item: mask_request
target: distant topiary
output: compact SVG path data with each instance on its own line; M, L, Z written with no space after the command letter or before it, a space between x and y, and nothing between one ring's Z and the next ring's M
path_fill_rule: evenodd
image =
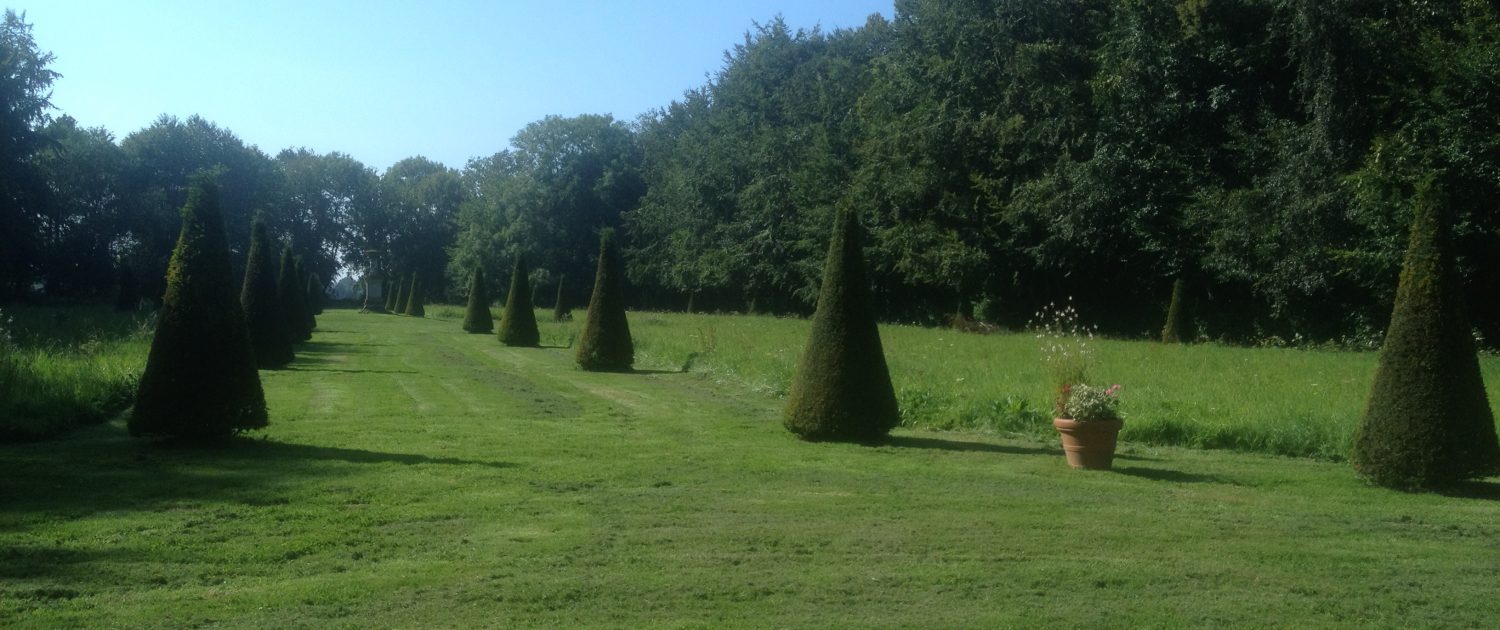
M410 288L408 292L405 314L409 316L418 317L425 317L423 289L422 283L420 278L417 274L413 274Z
M324 292L322 283L316 274L308 274L307 294L308 304L311 313L315 316L323 313Z
M293 342L287 328L286 315L277 298L276 278L269 251L272 246L264 219L258 215L253 221L251 239L240 298L240 302L247 325L251 345L257 366L263 369L275 369L285 366L294 360Z
M523 259L518 256L514 266L507 300L503 313L499 331L500 341L508 346L534 347L539 346L540 338L534 310L530 297L531 293L527 276L527 269Z
M568 306L565 298L564 289L564 277L560 275L557 284L557 289L556 296L553 307L553 316L555 322L563 322L571 319L571 310Z
M169 265L164 298L147 363L138 385L135 406L128 420L128 431L135 436L217 437L267 425L266 405L241 307L235 299L230 257L216 188L209 178L195 177L182 212L183 225Z
M493 320L489 307L490 302L481 265L476 264L469 288L468 302L462 329L471 333L489 333L493 331Z
M295 266L297 277L297 285L301 293L302 319L302 324L306 333L305 339L310 338L312 331L316 330L316 323L313 306L308 295L308 287L311 281L311 276L305 269L302 256L296 256L295 261Z
M591 371L630 371L634 361L633 345L625 309L622 269L614 243L614 232L606 228L601 235L600 250L595 282L584 327L580 336L576 359L581 368Z
M1364 415L1353 437L1351 461L1359 474L1377 484L1403 488L1428 487L1500 473L1500 445L1481 376L1450 240L1452 213L1429 181L1418 191L1415 215L1392 314Z
M806 440L843 440L867 442L881 440L900 422L897 403L884 355L865 275L859 223L851 210L838 212L810 334L789 391L784 423L791 432Z
M406 299L405 300L408 285L400 279L400 275L396 275L392 281L391 295L390 302L387 307L388 311L394 314L404 314Z
M311 329L307 327L304 290L303 285L297 273L297 267L290 245L285 245L282 252L278 277L277 299L283 311L289 335L294 342L307 341L311 336Z
M129 266L124 260L119 260L117 264L116 292L115 309L119 311L130 311L136 309L141 300L138 286L133 272Z
M1162 331L1161 338L1162 343L1183 343L1189 341L1193 338L1190 328L1191 321L1185 312L1186 302L1186 281L1180 276L1174 280L1165 324Z

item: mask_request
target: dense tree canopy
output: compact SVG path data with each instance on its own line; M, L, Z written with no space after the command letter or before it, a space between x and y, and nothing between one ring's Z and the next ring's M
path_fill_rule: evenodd
M812 313L834 208L855 207L866 220L868 273L879 318L937 323L955 312L1018 327L1042 304L1071 296L1086 319L1115 334L1146 336L1161 332L1172 287L1180 278L1191 323L1182 336L1235 340L1377 341L1389 318L1416 178L1433 172L1452 200L1458 272L1478 329L1500 340L1500 253L1500 99L1500 19L1493 1L897 0L893 14L844 31L796 30L778 18L753 27L706 82L630 124L606 115L545 118L524 128L502 149L456 170L416 156L378 173L346 155L289 148L273 158L203 118L161 118L115 143L109 132L49 118L50 55L40 52L23 20L9 13L0 43L12 52L0 77L7 104L0 188L0 263L7 295L105 292L117 258L131 265L146 297L158 297L189 175L217 171L233 262L242 265L250 213L264 211L273 238L294 242L310 271L329 280L368 263L367 251L381 252L387 272L418 273L433 300L458 296L476 265L496 279L518 255L532 261L531 285L552 286L561 277L588 278L598 231L617 228L635 306ZM582 304L587 283L571 283L569 301Z

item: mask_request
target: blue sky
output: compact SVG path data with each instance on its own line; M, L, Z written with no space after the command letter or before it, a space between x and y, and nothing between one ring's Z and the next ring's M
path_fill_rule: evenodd
M86 126L105 126L120 139L164 114L185 117L197 113L271 154L295 145L321 152L343 151L380 171L402 158L420 154L455 167L502 149L520 128L547 115L610 114L625 120L667 104L720 68L724 51L743 39L745 31L780 14L793 28L841 28L861 26L872 12L891 18L893 0L601 0L507 1L259 0L125 1L11 0L5 5L26 13L39 47L56 55L52 68L64 75L53 85L54 114L67 113Z

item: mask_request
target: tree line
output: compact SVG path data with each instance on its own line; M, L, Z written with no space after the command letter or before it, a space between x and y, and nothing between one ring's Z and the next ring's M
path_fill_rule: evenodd
M1085 319L1116 335L1159 333L1174 285L1180 287L1188 335L1231 340L1376 340L1388 321L1417 182L1433 179L1452 205L1459 273L1479 331L1500 340L1500 257L1494 201L1500 191L1500 9L1486 0L942 0L899 0L890 19L875 15L857 29L795 30L778 18L753 27L705 83L632 122L603 115L546 118L522 129L504 149L455 169L418 156L378 173L346 155L291 149L270 157L205 119L164 117L121 140L49 113L45 90L54 78L22 19L7 12L0 86L8 98L0 181L0 273L5 297L105 291L118 264L136 267L146 295L157 295L191 174L217 170L232 251L242 260L250 217L258 210L321 279L366 264L366 251L380 251L393 272L420 275L434 298L461 298L477 266L498 296L517 256L532 263L530 287L562 287L583 301L601 228L617 230L635 307L806 314L813 311L832 217L853 209L866 229L867 272L881 319L932 323L962 316L1017 328L1044 304L1071 299Z

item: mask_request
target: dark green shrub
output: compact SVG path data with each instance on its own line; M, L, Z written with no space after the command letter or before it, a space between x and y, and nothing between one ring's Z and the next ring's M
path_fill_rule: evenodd
M247 258L240 300L257 366L264 369L282 368L294 359L293 341L288 331L285 313L278 300L276 278L270 257L271 244L264 219L258 215L252 222L251 242Z
M606 229L601 235L599 258L594 285L584 326L579 341L576 357L579 366L588 371L630 371L634 361L633 344L626 315L623 285L623 271L615 245L613 231Z
M314 274L308 274L307 297L309 309L312 315L316 316L323 313L324 292L321 280Z
M523 259L518 256L514 266L506 304L502 316L499 332L500 341L508 346L535 347L539 345L540 337L533 306L530 298L531 292L527 275L527 269Z
M282 252L277 285L277 299L282 308L290 338L295 342L302 342L311 338L311 329L307 327L304 287L297 273L297 267L290 245L285 245Z
M851 210L838 212L810 334L791 385L783 423L793 433L806 440L875 441L884 438L899 421L898 407L884 356L865 275L859 223Z
M567 304L564 291L564 276L559 276L556 295L553 307L553 316L555 322L563 322L571 319L571 310Z
M482 267L476 264L469 288L469 293L463 328L466 332L475 333L489 333L493 331L493 320L489 307L490 301L486 287Z
M1454 264L1450 233L1451 213L1440 194L1428 182L1419 189L1411 233L1391 319L1362 421L1354 433L1351 461L1358 474L1379 485L1405 488L1428 487L1500 472L1500 444L1479 369L1474 342Z
M1165 323L1162 331L1161 338L1162 343L1184 343L1193 339L1193 335L1190 329L1191 322L1185 311L1186 305L1186 281L1181 277L1174 279Z
M408 291L407 302L405 308L405 314L409 316L418 317L425 317L423 289L422 283L420 278L417 274L413 274L410 287Z
M134 410L128 421L129 432L134 436L218 437L267 425L267 411L243 314L236 300L223 218L219 210L217 189L208 178L196 177L182 212L183 225L168 268L164 298L146 367L138 386Z
M402 282L398 274L391 281L391 285L387 307L387 311L394 314L403 314L405 306L406 283Z
M133 271L122 259L117 266L115 310L126 311L134 310L140 304L140 295Z

